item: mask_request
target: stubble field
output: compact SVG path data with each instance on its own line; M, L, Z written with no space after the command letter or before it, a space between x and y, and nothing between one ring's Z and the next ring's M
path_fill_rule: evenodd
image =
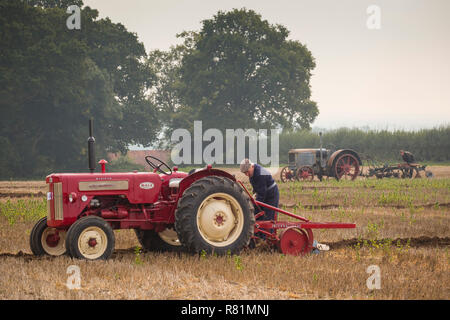
M316 221L355 222L357 229L319 230L314 232L315 239L330 246L330 251L303 257L286 256L268 248L245 249L240 255L218 256L165 253L142 252L133 230L116 230L116 251L109 261L90 261L74 260L66 256L56 257L34 257L29 248L28 237L35 222L46 213L45 182L0 181L0 299L450 299L449 257L450 235L450 167L429 167L434 174L434 179L359 179L355 181L326 181L279 183L281 205L287 210ZM66 285L69 276L67 270L72 264L80 268L81 288L71 290ZM379 266L380 273L380 289L369 289L366 282L371 275L366 270L371 265ZM237 178L248 184L248 179L237 174ZM235 168L226 170L236 174Z

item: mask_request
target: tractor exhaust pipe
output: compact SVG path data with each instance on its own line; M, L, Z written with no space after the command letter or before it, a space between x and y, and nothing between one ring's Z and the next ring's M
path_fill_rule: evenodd
M94 173L96 165L95 158L95 152L94 147L95 139L93 136L93 121L91 118L89 121L89 129L88 148L88 161L89 169L91 173Z

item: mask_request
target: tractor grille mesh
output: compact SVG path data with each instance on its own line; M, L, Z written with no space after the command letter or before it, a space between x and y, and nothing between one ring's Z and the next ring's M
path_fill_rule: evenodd
M57 220L63 220L63 203L62 188L62 184L60 181L59 183L55 183L53 184L54 194L54 214L55 212L54 219Z

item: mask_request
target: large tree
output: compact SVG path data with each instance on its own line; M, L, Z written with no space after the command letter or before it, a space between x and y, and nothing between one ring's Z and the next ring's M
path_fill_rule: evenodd
M161 121L164 125L161 134L162 139L160 139L161 146L167 146L168 140L172 131L177 128L184 128L193 130L194 113L191 107L183 104L180 92L182 86L180 69L181 69L183 57L191 50L194 43L194 39L197 33L193 32L183 32L176 37L184 38L184 42L180 45L172 46L169 51L155 50L148 53L147 64L156 76L153 88L150 95L151 102L158 107L158 109Z
M88 119L94 118L98 157L104 156L107 151L125 150L129 143L139 143L148 145L155 139L159 126L157 111L146 95L154 80L154 75L143 61L146 55L144 47L135 34L128 32L123 25L113 23L108 19L98 19L98 12L86 6L81 11L81 30L69 30L66 25L68 4L82 5L82 1L50 0L22 1L0 0L0 38L2 50L0 57L0 146L0 178L19 177L41 177L51 172L62 170L82 170L87 168L86 145Z
M203 120L203 128L266 128L280 126L287 128L308 128L318 114L316 103L310 100L310 84L311 70L316 66L311 53L301 42L288 39L289 32L284 26L271 24L252 10L236 9L229 12L218 12L212 19L204 20L200 31L196 33L185 33L188 45L183 55L180 66L177 90L180 101L179 107L174 110L173 117L181 120L172 124L188 126L194 120Z

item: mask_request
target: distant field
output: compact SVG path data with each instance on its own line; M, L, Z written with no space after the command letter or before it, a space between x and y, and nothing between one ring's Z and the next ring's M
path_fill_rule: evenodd
M136 248L139 244L132 230L116 230L116 251L109 261L87 261L73 260L67 257L33 257L29 248L28 238L35 221L46 214L45 182L0 182L0 299L450 299L449 257L450 235L450 166L432 166L434 179L358 179L354 181L338 181L279 183L282 208L316 221L355 222L357 229L314 231L316 240L330 245L331 251L305 257L285 256L275 251L264 249L245 250L238 256L217 257L182 254L139 252ZM381 290L369 290L365 284L369 274L365 272L369 265L378 265L381 271ZM67 269L72 264L81 268L81 290L70 290L66 287ZM227 169L248 184L248 179L234 169Z

